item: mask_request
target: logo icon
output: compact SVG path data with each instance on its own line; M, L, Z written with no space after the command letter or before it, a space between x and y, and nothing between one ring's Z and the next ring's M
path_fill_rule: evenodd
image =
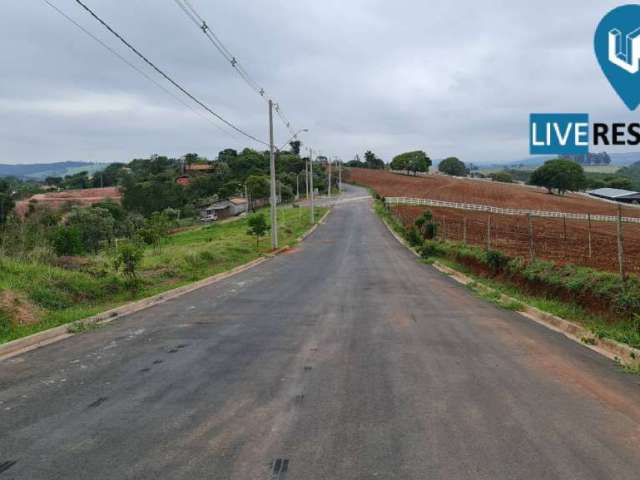
M625 5L610 11L601 21L596 30L594 41L595 53L602 70L616 92L630 110L635 110L640 104L640 5Z

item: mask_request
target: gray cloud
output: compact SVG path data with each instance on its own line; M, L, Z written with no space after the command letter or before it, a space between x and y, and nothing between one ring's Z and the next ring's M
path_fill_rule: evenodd
M501 1L395 1L361 0L343 1L191 0L231 51L282 106L293 125L312 130L302 139L325 153L348 159L369 148L387 160L397 153L419 147L435 158L456 155L466 161L482 162L515 160L528 156L528 114L537 111L587 111L600 120L633 119L609 87L592 53L592 34L601 17L620 2L579 0L527 2ZM176 155L191 151L212 157L223 148L257 147L184 106L144 79L77 29L40 0L5 1L0 19L2 71L0 83L0 163L77 160L124 161L153 153ZM229 120L258 137L267 139L266 106L243 82L171 0L86 0L88 4L154 61ZM50 0L145 71L149 71L71 0ZM281 144L289 137L281 123L276 122L276 137Z

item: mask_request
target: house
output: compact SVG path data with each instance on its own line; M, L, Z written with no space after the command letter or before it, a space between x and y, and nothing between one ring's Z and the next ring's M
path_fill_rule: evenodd
M193 163L186 165L185 171L189 172L207 172L211 170L212 166L208 163Z
M640 192L636 192L627 190L611 188L601 188L587 192L590 195L601 198L605 199L619 202L636 204L640 204Z
M220 200L200 210L200 219L204 222L209 222L223 219L239 215L247 211L247 199L240 197L232 197L226 200Z
M191 181L190 177L186 175L182 175L175 180L176 184L183 186L187 186L190 185Z

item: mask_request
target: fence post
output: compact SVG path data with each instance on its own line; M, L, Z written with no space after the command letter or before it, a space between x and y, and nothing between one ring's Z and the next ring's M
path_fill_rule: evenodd
M534 262L535 256L534 246L533 231L532 218L531 213L527 213L528 227L528 237L529 251L530 261Z
M491 248L491 215L488 216L487 227L487 250L490 250Z
M463 242L466 246L467 242L467 224L466 217L463 217Z
M446 220L446 216L443 216L443 240L446 241L447 239L447 232L446 227L447 229Z
M589 213L587 214L588 218L588 250L589 258L592 258L592 243L591 224L591 214Z
M623 281L625 280L624 257L623 238L622 217L622 213L621 206L618 205L617 231L617 233L618 258L620 274Z
M566 215L563 215L563 236L565 243L567 239L567 230L566 219Z

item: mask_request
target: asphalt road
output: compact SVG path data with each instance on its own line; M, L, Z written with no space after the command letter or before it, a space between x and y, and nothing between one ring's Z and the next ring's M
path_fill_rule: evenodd
M452 280L420 262L396 242L371 211L369 200L338 203L329 218L299 249L232 278L87 333L0 363L0 471L0 479L236 479L240 480L495 479L640 479L640 377L621 372L612 362L527 319L477 299ZM351 196L362 196L362 190L351 188Z

